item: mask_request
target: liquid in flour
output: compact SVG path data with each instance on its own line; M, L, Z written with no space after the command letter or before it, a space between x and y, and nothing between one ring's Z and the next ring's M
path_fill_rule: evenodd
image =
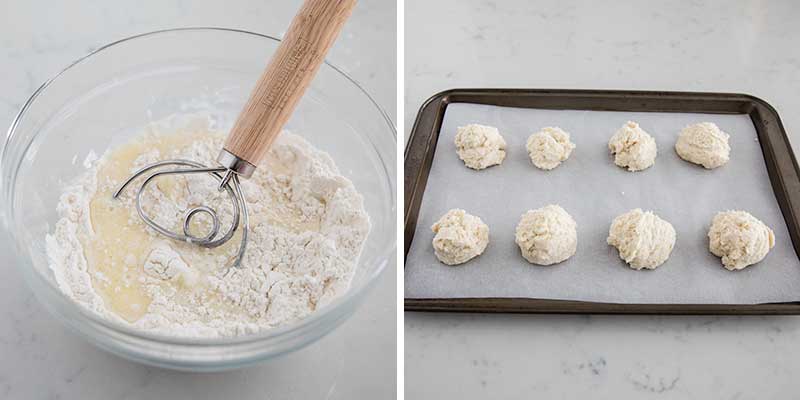
M233 336L271 328L302 318L347 289L370 226L361 198L350 181L340 175L329 155L317 150L297 135L283 133L252 178L242 182L251 224L250 240L241 267L229 271L225 268L236 254L241 234L214 250L165 238L143 224L134 208L134 190L114 200L111 195L134 170L158 160L184 158L211 165L225 137L201 119L171 133L151 126L145 134L104 154L76 184L67 189L58 208L61 216L54 233L48 236L48 252L55 275L65 293L94 310L113 319L120 319L139 328L184 336ZM179 230L186 209L209 202L219 212L222 233L231 225L232 211L226 193L216 191L215 180L204 174L160 177L143 195L144 210L159 223ZM197 232L206 232L210 224L198 217Z

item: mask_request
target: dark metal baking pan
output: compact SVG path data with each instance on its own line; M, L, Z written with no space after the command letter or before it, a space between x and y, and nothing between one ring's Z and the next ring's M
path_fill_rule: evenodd
M470 103L523 108L604 111L705 113L714 114L748 114L755 127L772 187L789 232L795 253L800 254L800 171L777 111L763 100L746 94L638 91L531 89L453 89L436 94L423 104L410 134L404 156L404 253L406 257L412 242L420 207L436 148L440 129L447 106L453 103ZM658 314L800 314L800 302L753 304L629 304L525 298L457 298L413 299L405 298L405 311L544 313Z

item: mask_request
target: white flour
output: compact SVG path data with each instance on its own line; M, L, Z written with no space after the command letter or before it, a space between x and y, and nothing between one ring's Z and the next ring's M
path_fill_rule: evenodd
M96 161L88 160L89 170L64 192L58 205L59 218L54 231L46 239L51 268L62 291L77 302L106 317L144 330L184 337L237 336L270 329L305 317L347 290L369 228L369 220L363 206L363 200L350 181L341 176L329 155L314 148L299 136L284 132L273 146L265 162L251 178L242 181L251 223L246 253L240 268L225 268L235 255L239 242L238 234L227 244L213 251L163 237L141 223L134 207L134 191L126 192L121 200L109 200L108 195L119 183L119 178L105 178L108 171L127 174L156 160L182 158L212 165L224 139L220 133L210 132L207 124L196 124L172 136L191 132L197 136L176 146L157 146L165 135L152 126L140 141L145 151L127 164L120 162L125 171L114 171L114 149ZM225 192L217 192L214 180L205 175L162 178L173 185L154 183L142 198L145 211L158 222L173 227L180 223L187 208L200 204L210 205L219 212L222 233L231 225L232 211ZM123 217L108 222L93 219L97 214ZM91 265L89 253L105 262Z

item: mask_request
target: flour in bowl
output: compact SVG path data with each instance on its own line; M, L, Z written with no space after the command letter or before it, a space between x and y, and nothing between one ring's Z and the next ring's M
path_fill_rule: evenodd
M241 181L251 225L246 252L239 268L227 268L236 255L241 237L241 227L230 241L212 250L168 239L144 224L135 210L135 190L127 191L117 200L111 196L121 182L142 166L164 159L188 159L212 166L225 136L211 129L208 121L202 118L180 128L166 131L155 123L140 137L103 155L73 184L66 188L57 207L60 219L45 240L51 268L61 290L73 300L107 318L150 332L186 337L229 337L259 332L300 320L347 291L371 225L362 198L351 182L340 174L330 155L316 149L299 136L284 131L252 177ZM161 177L143 193L142 204L145 212L159 223L178 231L187 208L205 204L217 210L223 233L233 222L233 210L225 192L216 191L217 181L206 174ZM211 222L199 215L191 228L195 234L209 231Z

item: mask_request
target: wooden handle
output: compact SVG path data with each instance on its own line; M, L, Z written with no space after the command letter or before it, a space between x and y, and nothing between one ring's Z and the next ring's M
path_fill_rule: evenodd
M262 74L227 138L224 146L225 150L255 166L259 163L285 124L319 68L325 56L355 5L356 0L305 0L266 69Z

